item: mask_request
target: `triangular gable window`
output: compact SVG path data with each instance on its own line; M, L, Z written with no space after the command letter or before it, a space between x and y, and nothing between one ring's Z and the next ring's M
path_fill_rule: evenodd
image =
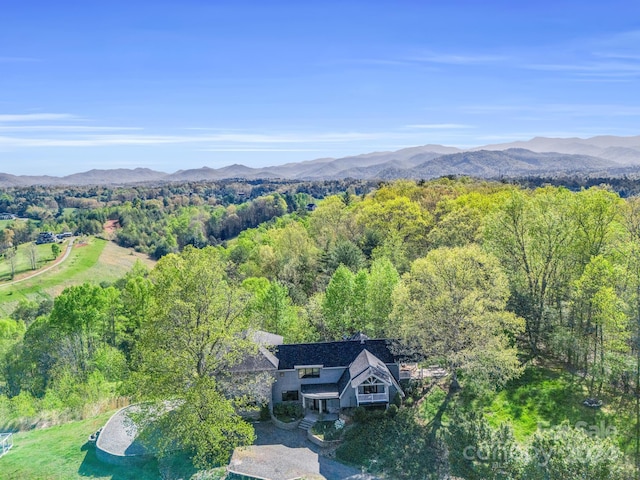
M358 394L367 394L386 393L386 388L385 383L376 377L372 376L367 379L361 383L358 387Z

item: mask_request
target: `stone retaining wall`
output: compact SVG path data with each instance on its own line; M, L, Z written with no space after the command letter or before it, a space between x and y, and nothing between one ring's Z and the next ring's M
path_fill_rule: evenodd
M316 445L322 447L322 448L334 446L338 445L340 442L340 440L326 441L320 438L312 433L311 429L310 428L307 432L307 439Z
M302 419L297 420L292 422L283 422L279 420L272 414L271 415L271 419L274 425L278 428L284 430L295 430L298 426L300 423Z

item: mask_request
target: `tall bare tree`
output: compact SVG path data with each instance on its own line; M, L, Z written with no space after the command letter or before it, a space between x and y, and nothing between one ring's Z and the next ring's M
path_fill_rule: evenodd
M28 257L30 262L30 265L32 270L36 270L37 268L39 258L37 246L33 242L28 245L27 250Z

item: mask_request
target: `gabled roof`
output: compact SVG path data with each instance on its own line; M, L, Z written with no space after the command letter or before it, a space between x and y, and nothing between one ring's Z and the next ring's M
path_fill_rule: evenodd
M385 364L367 350L365 348L353 362L349 368L352 387L356 387L369 377L373 375L390 385L392 376Z
M361 353L354 361L349 368L349 372L351 380L351 386L355 388L372 376L376 377L380 380L389 385L394 384L398 389L399 387L395 379L385 364L380 360L365 349Z
M321 365L325 368L336 367L349 367L362 351L366 349L381 361L390 364L395 363L396 359L390 349L391 344L389 340L382 339L368 340L353 340L300 344L285 344L276 346L275 355L279 361L278 370L293 369L297 366L312 365Z

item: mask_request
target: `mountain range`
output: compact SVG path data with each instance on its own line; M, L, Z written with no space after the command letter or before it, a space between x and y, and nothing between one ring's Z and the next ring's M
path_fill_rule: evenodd
M401 178L426 179L449 175L465 175L483 178L494 178L573 174L616 175L640 173L640 135L627 137L611 136L598 136L586 139L576 138L555 138L537 137L530 140L484 146L465 150L439 145L427 145L386 152L376 152L340 158L325 158L260 168L254 168L236 164L216 169L205 167L197 169L181 170L170 174L145 168L94 170L61 177L47 176L19 176L0 173L0 187L40 185L116 185L120 184L215 180L234 178L244 179L275 178L298 180L321 180L351 178L388 180Z

